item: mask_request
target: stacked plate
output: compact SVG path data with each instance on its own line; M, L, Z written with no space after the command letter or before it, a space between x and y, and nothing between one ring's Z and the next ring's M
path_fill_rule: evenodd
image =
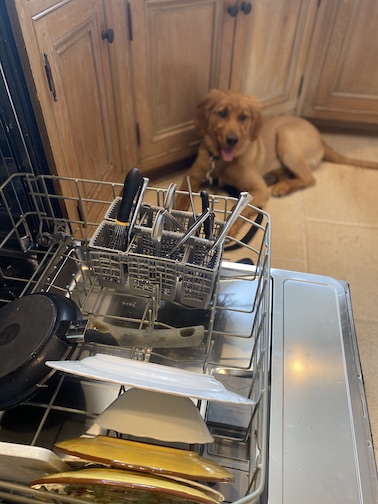
M33 489L51 491L55 494L83 499L87 502L91 501L105 504L110 502L144 504L157 504L161 502L168 504L178 504L182 502L188 503L219 504L224 500L223 495L209 487L194 482L164 478L150 474L145 474L132 471L125 471L110 469L85 469L78 471L58 474L46 477L31 483Z
M250 406L256 404L253 400L228 390L217 380L212 375L193 372L183 369L142 361L133 360L117 356L98 353L78 361L46 361L46 365L55 369L75 375L83 377L122 385L135 388L165 393L177 396L188 397L209 401Z
M122 502L159 503L164 496L164 502L175 504L182 501L207 504L218 504L223 501L223 495L205 485L206 482L230 482L234 480L231 473L211 460L206 459L191 451L116 438L105 436L98 436L94 438L78 438L58 443L55 448L65 454L78 457L84 462L98 463L106 466L59 473L42 477L31 482L30 486L34 489L52 491L61 495L66 495L100 503L113 501Z
M214 376L147 362L137 361L100 353L78 361L52 361L45 363L50 367L85 378L120 384L130 388L121 395L96 418L95 423L104 429L139 438L139 441L107 436L85 437L60 442L54 447L66 456L69 461L78 463L79 470L58 473L36 479L29 484L33 487L100 503L113 501L157 504L163 500L167 504L185 503L220 504L224 499L220 493L207 486L208 482L233 482L233 476L229 471L213 461L200 456L194 451L162 446L163 443L207 444L214 441L195 403L197 399L238 405L251 408L255 402L227 389ZM87 468L88 464L95 464L96 468Z

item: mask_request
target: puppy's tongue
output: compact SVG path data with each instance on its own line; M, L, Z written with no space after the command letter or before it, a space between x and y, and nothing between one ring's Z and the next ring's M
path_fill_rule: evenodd
M233 159L235 155L235 149L222 149L221 152L222 159L226 162L231 162Z

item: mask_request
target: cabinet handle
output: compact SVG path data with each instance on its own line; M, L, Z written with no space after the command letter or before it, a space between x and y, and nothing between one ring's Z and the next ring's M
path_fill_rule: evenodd
M240 8L242 12L246 15L248 15L252 10L252 4L249 2L242 2L241 6Z
M229 5L227 10L229 15L233 17L236 17L238 14L239 9L237 4L231 4L233 5Z
M44 54L44 66L50 92L53 98L54 102L57 102L57 98L55 86L53 77L49 61L48 56L45 52Z
M114 40L114 30L111 28L107 29L109 30L103 31L101 36L103 40L107 39L110 44L112 44Z

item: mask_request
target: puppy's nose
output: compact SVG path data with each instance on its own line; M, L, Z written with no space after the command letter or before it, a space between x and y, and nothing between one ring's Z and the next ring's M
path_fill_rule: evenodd
M229 134L226 138L227 145L231 147L233 147L238 143L239 139L237 135L235 134Z

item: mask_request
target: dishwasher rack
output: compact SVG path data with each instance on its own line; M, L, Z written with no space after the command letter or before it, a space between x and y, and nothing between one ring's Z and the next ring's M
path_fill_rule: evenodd
M70 358L77 359L101 352L213 374L227 387L251 398L255 404L251 410L237 411L214 404L198 403L215 441L211 446L190 446L204 456L211 458L235 473L235 486L221 489L228 502L258 503L266 487L267 469L271 303L270 255L270 220L268 214L252 206L259 218L254 221L241 216L246 226L255 228L252 243L247 245L236 238L227 240L238 243L254 265L236 264L228 260L224 251L210 305L204 310L182 306L178 300L165 301L155 290L149 295L139 296L129 290L127 283L122 289L106 285L94 267L89 244L111 204L121 194L122 184L44 175L15 174L0 186L0 211L6 230L0 237L0 303L5 304L16 298L37 292L59 293L71 298L77 303L85 317L103 317L121 327L158 328L198 324L205 325L205 340L201 346L191 349L155 349L152 342L149 348L121 348L85 343L77 344ZM66 413L79 415L83 434L101 409L85 402L85 406L69 403L64 396L64 389L78 387L82 390L101 388L100 384L57 373L37 396L18 408L35 407L42 413L26 443L52 449L51 437L43 435L50 416ZM46 494L12 482L0 481L0 496L4 502L46 502ZM210 196L210 205L218 222L225 222L237 200L224 196ZM146 207L162 208L166 190L148 187L145 199ZM27 211L18 202L17 193L21 185L31 199ZM75 502L75 499L49 494L49 502ZM202 204L200 195L195 193L193 197L195 206ZM26 265L20 273L17 263Z

